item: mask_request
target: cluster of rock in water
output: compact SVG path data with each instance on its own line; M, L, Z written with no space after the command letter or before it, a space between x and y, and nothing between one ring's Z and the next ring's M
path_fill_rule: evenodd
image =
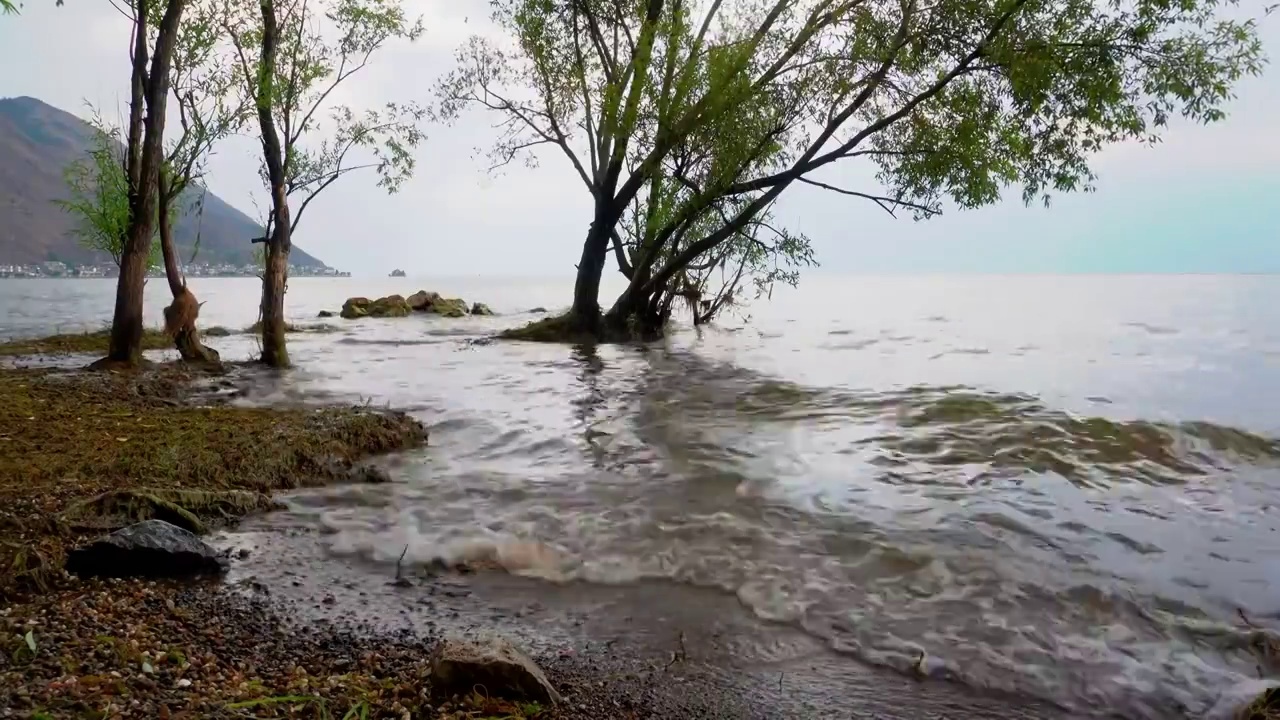
M344 303L339 316L348 319L353 319L365 317L404 317L416 312L435 314L445 317L456 318L472 315L494 315L493 311L485 304L477 302L468 307L467 303L461 298L446 298L435 292L421 290L407 297L395 294L371 300L365 297L350 297ZM330 317L334 314L329 311L321 311L319 317Z

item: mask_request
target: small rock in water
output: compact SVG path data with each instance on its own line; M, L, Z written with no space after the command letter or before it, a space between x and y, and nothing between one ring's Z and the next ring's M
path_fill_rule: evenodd
M384 469L376 465L368 463L362 463L352 467L348 474L348 481L355 483L382 484L391 482L391 478L388 472Z
M530 313L546 313L547 309L544 307L538 306L540 307L535 307L527 311Z
M174 577L203 574L217 574L227 570L226 560L215 550L192 533L162 520L153 519L134 524L97 539L68 553L66 565L68 571L78 575L114 577Z
M334 312L327 310L320 310L317 315L318 318L330 318L335 316Z
M478 641L447 639L441 642L433 652L431 660L432 690L439 696L448 696L455 693L468 694L477 686L483 686L491 696L528 699L543 703L559 703L561 698L539 667L526 655L505 639L494 638Z
M495 314L489 306L483 303L476 302L471 306L470 314L475 315L490 316Z

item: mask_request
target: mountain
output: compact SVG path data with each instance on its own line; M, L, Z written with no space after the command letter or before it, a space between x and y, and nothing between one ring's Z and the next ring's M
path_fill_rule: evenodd
M69 197L62 175L69 164L84 157L91 144L94 128L77 117L32 97L0 98L0 264L30 264L56 259L73 265L109 261L107 257L83 248L74 234L75 220L53 201ZM252 262L252 246L248 239L263 235L262 225L210 192L205 198L202 218L195 216L195 203L179 198L184 211L175 226L175 239L184 260L190 257L198 230L201 239L197 262L243 264ZM293 246L289 261L296 266L324 268L324 263Z

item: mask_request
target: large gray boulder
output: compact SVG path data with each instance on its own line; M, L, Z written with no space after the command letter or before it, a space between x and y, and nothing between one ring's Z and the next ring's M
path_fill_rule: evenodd
M559 703L561 698L539 667L526 655L505 639L492 638L473 641L457 639L446 639L437 646L431 657L432 691L442 696L467 695L477 686L483 686L490 696L511 699L525 699L547 704Z
M192 533L163 520L151 519L131 525L99 538L70 552L66 564L67 570L78 575L114 577L173 577L221 573L227 569L226 560L215 550Z

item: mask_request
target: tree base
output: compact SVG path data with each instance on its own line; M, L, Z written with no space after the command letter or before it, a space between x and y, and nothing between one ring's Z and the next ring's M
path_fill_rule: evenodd
M154 363L143 358L139 358L136 362L121 360L109 357L105 357L95 361L87 366L88 370L93 371L116 372L138 372L150 369L154 367Z
M201 344L197 331L193 328L181 331L174 337L174 342L184 362L189 363L215 365L220 364L220 354L215 350Z
M662 327L640 322L633 318L623 323L606 316L595 323L592 329L569 313L532 322L524 326L503 331L497 335L497 339L550 343L575 344L615 344L645 342L661 339L664 333Z

